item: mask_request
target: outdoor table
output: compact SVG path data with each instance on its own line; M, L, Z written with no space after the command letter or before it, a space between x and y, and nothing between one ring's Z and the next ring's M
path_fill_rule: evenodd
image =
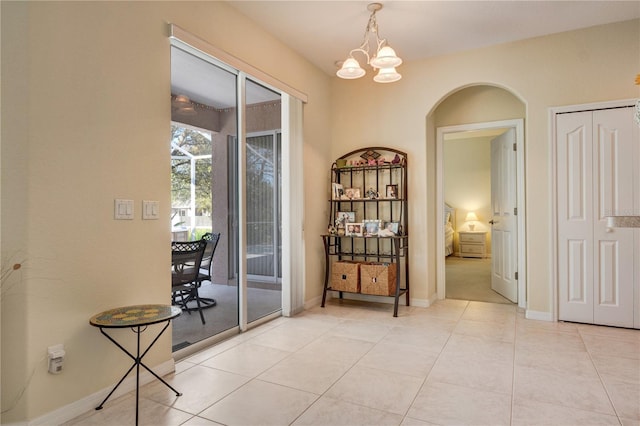
M99 328L101 332L105 336L132 359L134 363L102 402L97 406L96 410L102 409L104 404L132 370L136 367L136 426L138 422L139 386L140 365L173 391L178 396L183 395L175 389L142 362L144 357L167 328L172 320L181 314L181 309L175 306L156 304L147 304L145 305L136 305L116 308L105 311L94 316L89 321L91 325ZM137 336L137 351L135 356L104 331L109 328L130 328ZM166 322L166 324L149 345L141 354L140 341L140 334L146 330L149 325Z

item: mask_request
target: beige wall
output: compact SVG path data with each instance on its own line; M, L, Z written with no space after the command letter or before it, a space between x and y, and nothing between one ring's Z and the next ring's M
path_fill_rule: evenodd
M167 22L174 23L310 96L304 112L305 162L321 163L324 171L329 163L329 122L330 78L222 2L2 2L2 278L2 423L32 419L113 385L131 362L87 322L93 314L117 305L169 302L170 282L166 272L170 254L169 191L170 58ZM316 196L315 167L309 167L305 176L305 205L310 259L317 259L319 235L325 229L325 201ZM47 374L46 348L63 342L67 352L65 371L60 375ZM135 201L135 220L113 221L113 198L127 198ZM171 359L171 338L167 333L148 356L148 365L153 366ZM306 266L307 294L317 294L322 272L319 259ZM141 200L159 200L162 220L141 221L140 211ZM130 347L136 340L128 329L113 332ZM23 267L6 275L16 262Z
M332 158L358 147L372 145L393 146L409 153L411 254L411 274L412 296L418 302L434 300L436 293L435 271L436 241L435 143L437 126L469 123L519 117L520 108L513 115L487 119L495 114L491 109L474 107L467 110L450 110L456 117L449 120L437 106L449 95L467 87L477 85L502 87L520 99L526 108L525 127L525 151L527 256L528 308L530 313L550 316L552 311L551 264L551 154L549 137L548 108L555 106L639 97L638 88L632 83L640 65L640 20L625 22L543 37L403 64L397 69L404 77L397 83L382 85L373 82L371 73L356 81L333 79L332 141Z

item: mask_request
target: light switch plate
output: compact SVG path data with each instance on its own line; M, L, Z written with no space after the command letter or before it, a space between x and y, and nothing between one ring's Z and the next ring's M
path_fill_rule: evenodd
M159 201L150 201L142 200L142 219L147 220L155 220L159 219Z
M114 208L114 218L117 220L134 220L134 204L133 200L119 199L115 199Z

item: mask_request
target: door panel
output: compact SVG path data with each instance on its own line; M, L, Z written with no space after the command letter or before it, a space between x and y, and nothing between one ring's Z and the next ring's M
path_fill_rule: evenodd
M247 319L248 323L281 311L282 305L281 218L281 153L280 130L282 125L280 96L269 89L252 80L246 80L247 93L254 95L247 98L246 118L247 122L245 179L246 183L246 207L247 221L246 226L247 248L246 256L247 274ZM263 99L272 99L264 103Z
M594 227L594 243L598 248L594 274L597 278L594 309L594 322L600 324L633 327L634 305L634 230L629 228L607 228L606 215L621 215L633 211L634 200L638 199L639 184L634 179L634 150L639 138L633 134L638 132L632 120L631 108L596 111L593 112L594 152L594 169L598 169L596 204Z
M172 321L173 350L179 350L221 333L238 327L239 298L238 287L237 241L238 205L237 169L232 161L236 145L228 142L237 139L238 116L236 107L222 113L215 105L222 100L236 104L236 93L237 75L218 65L177 47L171 46L171 92L175 95L189 94L188 109L180 103L172 102L172 211L179 214L171 221L174 226L188 226L191 240L201 239L205 232L221 233L213 256L210 271L212 279L202 282L198 290L200 297L215 298L217 305L204 310L205 323L201 322L199 315L182 315ZM200 89L211 85L216 89L212 100L211 93ZM192 91L178 83L189 81L196 90ZM185 218L181 216L180 212L186 212ZM178 237L186 240L187 235Z
M572 303L581 304L585 304L591 300L587 286L587 264L586 256L588 244L585 240L570 240L567 242L568 250L568 266L567 271L568 275L567 286L568 284L567 300Z
M591 166L592 160L592 117L591 112L576 113L559 115L557 119L557 141L558 253L559 312L559 319L582 322L593 322L593 270L591 266L593 255L592 201L593 195L592 170Z
M516 153L513 148L515 141L515 129L512 128L491 141L491 158L492 226L492 273L491 288L513 302L517 303L517 283L515 276L517 269L517 220L514 209L517 205L516 190L517 181L516 170Z

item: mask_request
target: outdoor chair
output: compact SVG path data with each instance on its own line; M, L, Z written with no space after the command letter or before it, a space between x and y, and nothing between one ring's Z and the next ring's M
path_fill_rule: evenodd
M198 278L198 283L200 286L203 281L211 281L212 277L212 260L220 238L220 233L207 233L203 235L202 239L207 242L200 268L200 272Z
M196 285L199 293L203 281L211 281L212 277L211 276L212 260L220 237L220 233L207 233L203 235L202 240L206 242L206 246L200 267ZM203 309L215 306L217 303L215 299L207 297L199 297L199 299Z
M172 242L171 246L172 254L172 300L173 304L179 305L189 313L193 310L198 310L203 324L206 324L202 310L202 305L198 291L200 269L207 242L203 240L190 242ZM189 308L188 303L195 300L196 304L196 308Z

